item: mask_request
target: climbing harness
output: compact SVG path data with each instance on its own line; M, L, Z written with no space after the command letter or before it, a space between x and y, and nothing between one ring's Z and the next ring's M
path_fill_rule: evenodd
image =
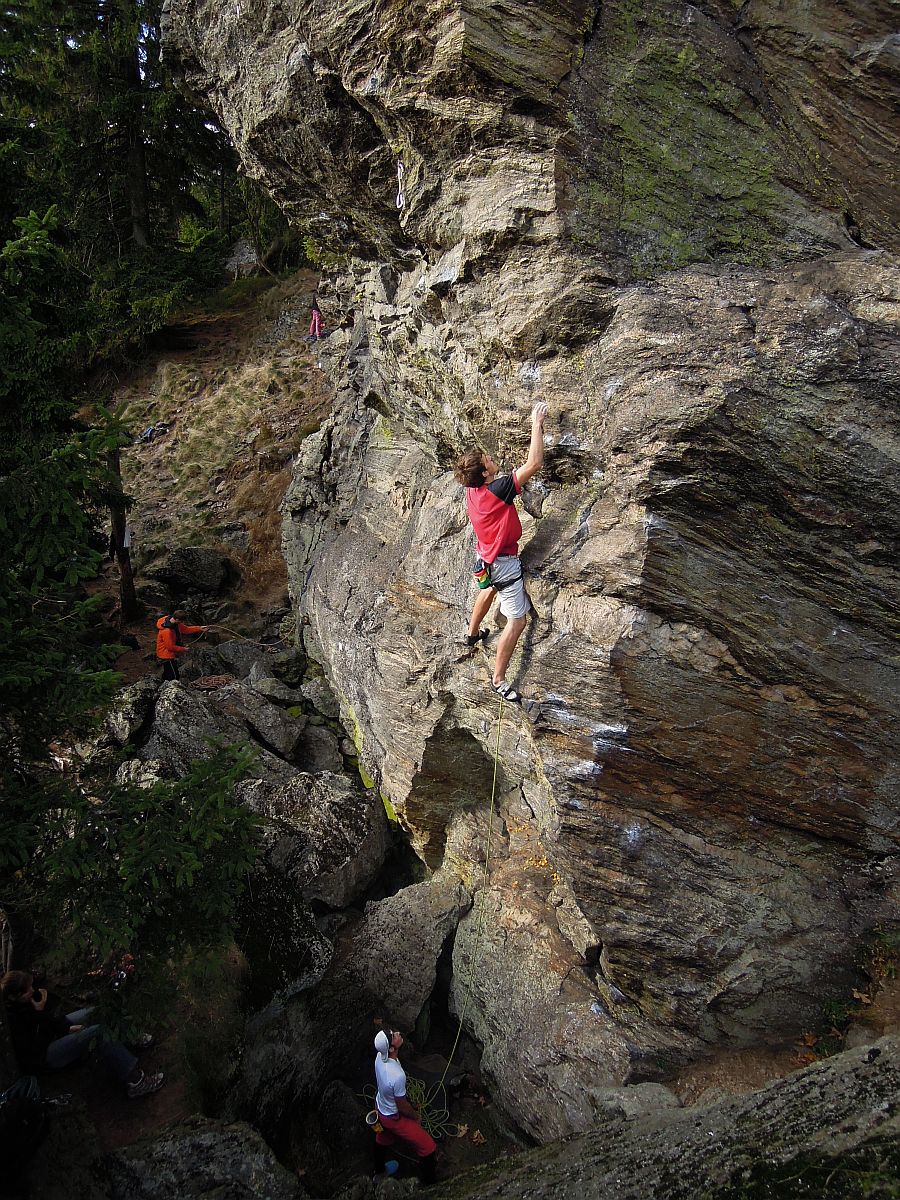
M520 568L518 574L500 582L494 581L492 579L490 586L493 586L497 591L501 591L523 579L523 574Z
M397 160L397 183L396 206L398 211L402 211L405 207L406 200L405 195L404 184L405 168L401 159Z

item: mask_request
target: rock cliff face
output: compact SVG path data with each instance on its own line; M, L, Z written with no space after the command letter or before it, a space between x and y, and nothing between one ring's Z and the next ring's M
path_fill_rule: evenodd
M169 0L167 52L190 88L207 98L236 142L246 166L307 229L328 264L321 295L331 335L320 355L336 391L332 415L305 444L286 503L285 547L296 604L362 753L429 867L451 869L479 893L455 940L456 1000L475 1036L516 1120L541 1140L591 1126L609 1085L656 1079L715 1045L790 1036L815 1019L823 999L851 986L860 938L896 914L897 470L900 293L893 217L896 129L889 94L900 54L888 3L588 4L581 0L445 3ZM537 723L507 707L499 729L498 809L486 889L481 880L498 713L484 658L463 653L472 541L449 466L458 450L476 441L512 467L525 458L528 406L539 396L550 401L546 471L529 496L523 557L537 613L518 661L518 679L543 705Z
M799 1198L812 1195L825 1200L850 1200L864 1194L889 1198L895 1191L900 1161L897 1038L884 1039L871 1048L845 1053L747 1096L709 1106L606 1120L590 1133L467 1173L434 1190L441 1200L479 1200L487 1195L498 1200L553 1200L561 1195L578 1200L642 1200L646 1197L686 1200L701 1196L716 1200L744 1200L749 1197ZM369 1200L378 1193L368 1181L340 1195L340 1200Z

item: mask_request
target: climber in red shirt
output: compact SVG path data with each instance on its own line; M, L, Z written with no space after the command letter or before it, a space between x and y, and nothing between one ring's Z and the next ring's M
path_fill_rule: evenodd
M208 631L209 626L193 626L183 623L183 619L186 615L183 611L179 610L156 621L157 631L156 655L163 668L163 680L179 680L179 673L176 658L177 654L187 652L188 648L182 641L183 634L194 634Z
M543 425L548 409L545 403L537 403L531 413L531 442L526 463L511 474L500 475L498 466L488 454L473 448L455 462L454 477L465 487L468 514L476 534L478 558L474 570L476 582L481 590L474 604L466 642L472 647L489 635L480 627L499 591L500 610L508 620L497 647L492 683L494 690L510 701L520 702L522 696L505 678L509 661L526 624L526 616L531 606L524 585L517 546L523 530L514 504L522 486L542 468L544 459Z

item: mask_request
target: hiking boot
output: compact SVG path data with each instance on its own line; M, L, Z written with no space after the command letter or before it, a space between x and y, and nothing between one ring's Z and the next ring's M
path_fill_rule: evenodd
M163 1072L158 1072L151 1075L142 1072L139 1081L127 1084L127 1094L129 1099L138 1098L149 1095L157 1091L163 1086L165 1079Z

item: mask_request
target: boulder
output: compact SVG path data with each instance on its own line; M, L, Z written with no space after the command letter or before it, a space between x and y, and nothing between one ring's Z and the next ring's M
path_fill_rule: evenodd
M122 690L116 697L112 707L104 719L105 729L114 742L121 746L125 746L134 739L152 715L156 698L160 687L160 681L155 677L148 676L138 680Z
M481 1066L516 1124L537 1141L546 1142L588 1129L612 1113L677 1102L667 1089L648 1084L648 1093L619 1086L640 1073L661 1073L663 1060L669 1068L685 1056L688 1042L670 1034L652 1053L627 1037L637 1015L627 1008L612 1010L584 970L572 967L569 948L558 931L542 924L540 911L522 883L522 860L511 858L504 866L505 891L477 892L471 912L461 921L453 947L452 1008L464 1016L466 1028L483 1047Z
M268 185L291 217L320 213L315 234L334 258L322 281L333 307L353 316L320 361L335 393L331 413L298 452L284 506L283 548L303 641L323 667L360 752L430 870L450 865L470 884L485 864L484 840L448 841L457 814L495 807L510 851L487 864L488 942L468 1020L511 1107L532 1131L585 1129L605 1088L657 1080L689 1055L798 1035L818 1022L822 995L847 995L858 982L859 939L896 916L897 553L898 231L894 213L896 11L886 0L863 4L540 4L525 0L420 9L429 38L409 35L409 5L254 1L216 8L174 0L166 6L167 54L189 88L221 116L250 175ZM477 444L511 467L529 452L528 412L537 397L549 401L542 500L523 516L522 560L536 612L509 671L538 707L501 709L488 683L494 648L469 654L458 645L471 607L472 536L450 466L461 449ZM469 917L455 949L475 956Z
M324 1140L330 1148L335 1162L349 1168L354 1173L367 1173L371 1168L373 1135L365 1123L365 1116L369 1108L347 1084L338 1079L328 1084L324 1090L318 1109L319 1120Z
M233 275L234 279L254 274L259 271L260 265L256 249L251 241L246 238L240 238L231 246L224 264L225 269Z
M321 677L316 677L303 684L300 689L307 702L322 715L331 720L337 720L340 716L340 709L338 703L325 679Z
M290 687L298 687L302 684L308 663L307 655L299 647L273 654L268 661L272 674L280 681Z
M304 1165L304 1179L308 1187L317 1194L332 1195L353 1179L370 1176L373 1169L373 1133L365 1124L366 1106L356 1092L341 1080L332 1080L324 1089L315 1113L298 1114L294 1135L298 1158ZM314 1128L316 1138L309 1136Z
M261 694L276 702L292 706L299 706L303 705L304 695L300 689L290 687L279 680L272 674L270 663L266 657L253 663L249 673L249 680L252 687Z
M116 772L116 782L121 785L149 788L166 778L163 764L155 760L142 761L138 759L131 759L121 763Z
M816 1063L758 1091L706 1107L668 1108L605 1120L590 1132L478 1168L432 1189L436 1200L477 1200L488 1195L503 1200L554 1200L563 1195L578 1200L646 1200L647 1196L677 1200L730 1200L737 1195L788 1197L810 1196L848 1200L860 1196L861 1179L870 1195L889 1197L895 1189L900 1163L900 1039L895 1037Z
M390 844L390 833L384 808L376 792L366 792L348 776L326 773L315 775L297 773L289 783L275 786L265 781L247 781L239 785L239 794L245 803L267 821L266 859L271 872L280 876L296 894L336 909L344 908L374 881L386 858Z
M302 706L304 698L301 692L297 689L291 688L269 675L251 672L250 680L253 689L270 700L285 707L298 708Z
M211 754L211 744L243 744L251 741L251 732L239 703L217 702L217 692L202 693L178 682L167 682L160 689L150 734L137 754L146 762L153 760L169 775L177 777L186 774L195 759L206 758ZM257 744L251 774L286 781L294 775L294 768L270 751ZM281 712L271 705L273 712Z
M27 1180L31 1190L16 1191L9 1176L9 1161L5 1156L3 1167L3 1185L7 1196L26 1196L41 1200L116 1200L110 1188L110 1182L103 1168L103 1150L96 1126L86 1106L80 1098L75 1098L70 1106L65 1109L64 1119L56 1119L55 1114L47 1121L46 1135L28 1166Z
M228 672L242 679L249 675L255 669L266 670L267 663L270 656L259 646L239 638L223 642L214 647L214 651Z
M663 1110L681 1107L681 1102L672 1090L660 1084L644 1083L630 1086L613 1088L606 1091L598 1088L592 1096L592 1102L597 1114L597 1125L607 1118L623 1118L630 1119L648 1113L657 1113Z
M401 891L398 896L368 907L364 916L348 922L340 932L332 961L316 986L292 997L281 1007L263 1012L248 1023L241 1065L228 1098L229 1113L252 1119L270 1137L285 1136L287 1114L317 1105L323 1088L334 1079L355 1077L364 1063L367 1074L371 1070L373 1029L383 1020L408 1021L409 1029L434 988L438 959L467 899L457 880L444 877Z
M333 957L333 943L319 928L310 906L285 875L271 868L266 859L253 873L239 904L236 939L250 966L250 1002L253 1009L262 1010L274 1003L279 1006L296 994L310 988L321 979Z
M226 1102L228 1114L251 1121L271 1140L286 1138L293 1113L316 1108L324 1086L334 1079L351 1077L365 1060L371 1066L372 1024L380 1012L377 999L363 990L342 953L335 956L317 987L290 997L283 1005L272 1006L250 1018L245 1029L243 1054Z
M342 771L344 764L340 750L338 738L327 728L311 724L306 725L299 738L296 755L298 763L307 771L317 773Z
M243 722L254 741L287 760L293 760L304 735L305 718L289 715L282 707L270 701L253 687L242 682L236 682L213 692L210 698L212 710L222 714L227 721Z
M111 1186L112 1200L170 1200L174 1197L214 1197L218 1200L302 1200L307 1194L294 1176L279 1164L274 1154L254 1129L247 1124L227 1122L196 1116L169 1128L161 1135L107 1155L105 1165Z
M366 905L364 918L352 935L350 952L354 965L353 970L366 990L382 999L386 1020L396 1021L401 1028L412 1029L434 988L438 962L445 944L454 934L462 913L469 907L469 896L457 877L449 873L436 875L424 883L412 885L385 899Z
M146 574L162 581L176 594L198 592L208 595L215 595L231 584L237 576L237 568L233 560L223 552L205 547L185 546L172 549L160 563Z

